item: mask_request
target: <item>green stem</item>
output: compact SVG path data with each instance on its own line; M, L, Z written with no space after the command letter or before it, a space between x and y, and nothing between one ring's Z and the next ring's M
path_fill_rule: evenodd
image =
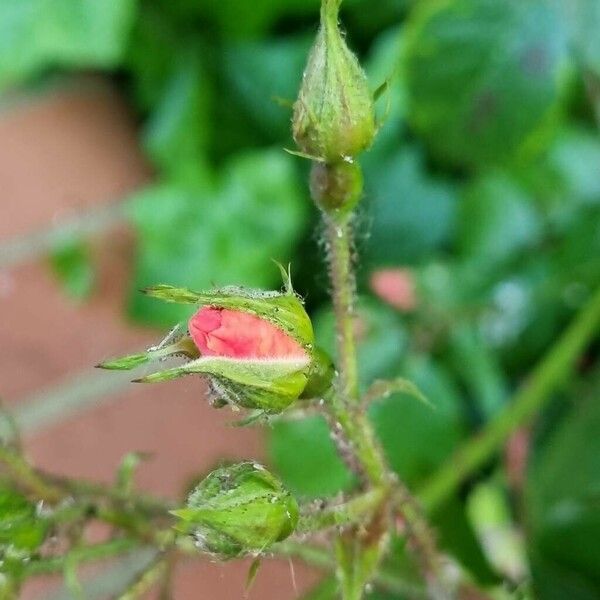
M359 391L355 333L354 304L355 285L352 264L352 235L349 219L345 218L340 221L326 215L326 232L328 244L333 303L336 323L337 358L338 378L336 391L331 398L331 410L335 419L352 448L370 482L376 487L387 487L388 481L385 461L378 445L371 425L358 403Z
M337 24L337 21L342 0L323 0L321 7L321 16L322 22L328 21Z
M329 571L336 569L336 562L335 558L329 549L294 541L286 541L279 543L272 548L279 556L297 557L307 564ZM415 584L410 583L400 578L394 570L384 566L378 572L373 579L376 585L389 592L411 598L427 598L426 594L423 588Z
M142 597L156 585L167 573L167 559L162 553L144 570L128 588L124 593L118 596L118 600L135 600Z
M420 562L421 570L427 583L428 595L432 600L447 600L455 596L443 570L436 542L435 536L423 514L422 508L418 502L410 493L403 483L399 481L396 486L394 498L396 508L406 522L407 538Z
M552 397L553 393L571 372L577 359L592 340L600 328L600 287L553 347L533 371L529 378L502 412L486 426L478 436L471 439L428 481L420 491L419 496L427 510L433 511L437 508L473 473L494 455L502 446L513 431L529 422L545 405Z
M352 234L349 219L345 218L341 222L331 217L326 217L327 236L330 266L330 274L332 286L332 297L336 320L336 326L339 378L338 392L348 404L358 398L358 372L357 368L354 314L355 282L352 261Z
M80 547L69 552L62 556L37 560L32 560L23 565L23 578L28 577L62 572L67 561L72 561L76 563L92 562L114 557L123 554L140 547L139 540L131 538L119 538L104 543Z
M378 488L368 491L363 494L356 497L343 504L314 511L305 512L301 516L296 531L299 533L307 533L320 531L337 526L345 526L368 521L368 517L374 513L381 505L385 498L386 491Z
M18 487L40 499L52 504L56 503L65 497L64 491L54 484L50 483L27 462L22 455L1 445L0 446L0 463L4 465L8 475L15 481Z

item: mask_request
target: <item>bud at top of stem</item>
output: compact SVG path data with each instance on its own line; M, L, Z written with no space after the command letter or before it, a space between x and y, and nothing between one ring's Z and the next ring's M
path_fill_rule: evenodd
M338 14L341 0L323 0L321 12L321 26L310 54L299 95L294 107L293 128L294 139L304 153L329 163L352 159L371 145L376 132L373 101L366 76L354 54L350 51L338 26Z

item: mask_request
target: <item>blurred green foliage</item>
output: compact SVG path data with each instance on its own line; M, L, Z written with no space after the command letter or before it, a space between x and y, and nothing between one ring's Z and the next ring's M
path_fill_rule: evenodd
M410 376L437 406L433 410L400 393L372 405L370 413L394 470L416 487L468 436L499 411L600 281L600 140L594 114L600 111L600 2L595 0L345 0L343 12L349 40L367 66L373 90L388 79L391 85L377 105L383 130L365 159L366 199L357 223L357 247L363 259L359 269L362 384L376 377ZM306 164L282 152L290 144L288 102L294 98L317 19L318 0L4 0L0 5L0 87L7 89L58 72L99 68L115 81L140 116L142 144L156 171L156 182L131 199L129 213L138 238L129 310L135 320L164 327L187 316L174 306L149 301L135 292L141 287L162 282L199 288L232 283L269 287L278 283L270 258L292 263L297 285L315 315L319 344L332 349L332 319L322 288L326 278L310 224L315 221L304 183ZM512 520L527 538L530 566L540 599L591 599L600 596L600 556L597 549L600 481L597 385L581 398L577 391L598 359L597 345L583 360L578 376L557 404L570 406L541 417L544 434L530 436L535 457L524 488L503 488L512 501ZM278 422L269 434L273 463L292 490L307 497L334 494L355 484L320 419ZM478 479L497 478L503 463L490 464L435 516L443 543L480 582L511 575L493 569L464 505ZM368 286L372 273L381 268L408 267L418 297L413 310L395 310L376 298ZM83 247L76 245L58 252L53 263L70 290L82 296L90 280Z

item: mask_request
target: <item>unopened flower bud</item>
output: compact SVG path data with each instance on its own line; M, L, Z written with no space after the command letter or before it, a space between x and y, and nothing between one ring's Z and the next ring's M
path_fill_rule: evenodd
M304 73L300 92L294 108L293 125L293 136L302 152L326 162L333 163L343 160L350 160L371 145L376 132L373 101L366 76L354 54L350 51L338 26L338 15L340 0L324 0L321 14L321 25Z
M40 516L37 511L36 505L30 502L20 493L0 483L0 559L5 551L13 556L26 555L36 550L43 542L48 530L48 521Z
M171 302L200 304L200 308L190 318L186 334L180 339L167 345L161 345L148 351L148 360L175 355L189 359L183 365L154 373L135 381L147 383L165 381L191 374L199 374L208 378L216 395L215 406L230 406L258 410L268 414L279 413L303 395L306 389L321 390L332 381L332 369L328 370L321 354L315 354L313 328L302 302L292 290L288 274L284 292L265 292L236 288L226 288L212 292L198 293L168 286L159 286L146 290L147 295ZM129 369L145 362L143 354L105 362L100 366L113 369Z
M180 519L177 530L191 535L200 550L210 553L224 560L246 555L260 553L274 543L284 539L294 532L298 519L298 506L294 497L285 489L280 481L259 464L247 462L215 470L200 483L188 498L187 507L172 513Z

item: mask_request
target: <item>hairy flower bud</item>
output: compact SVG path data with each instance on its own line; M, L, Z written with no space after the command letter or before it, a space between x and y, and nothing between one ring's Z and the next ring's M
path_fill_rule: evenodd
M186 508L172 512L182 521L176 527L180 532L190 534L200 550L210 553L224 560L264 551L272 544L288 537L295 529L298 519L298 506L296 500L283 486L280 481L259 464L247 462L215 470L205 478L189 496Z
M371 145L376 132L373 101L366 76L354 54L350 51L338 26L338 15L340 0L325 0L321 13L321 25L304 73L299 96L294 106L293 131L294 140L304 153L329 163L352 159Z
M207 377L216 396L214 406L230 406L258 410L268 414L281 412L304 394L306 390L322 390L331 385L333 371L321 352L315 353L312 324L299 297L293 292L288 274L284 292L265 292L231 287L203 293L167 286L158 286L145 291L149 295L166 301L201 305L189 320L187 333L178 340L149 350L145 355L136 355L106 362L101 367L113 369L129 369L150 360L174 355L186 357L187 361L183 365L157 372L137 380L144 383L165 381L191 374L198 374Z

